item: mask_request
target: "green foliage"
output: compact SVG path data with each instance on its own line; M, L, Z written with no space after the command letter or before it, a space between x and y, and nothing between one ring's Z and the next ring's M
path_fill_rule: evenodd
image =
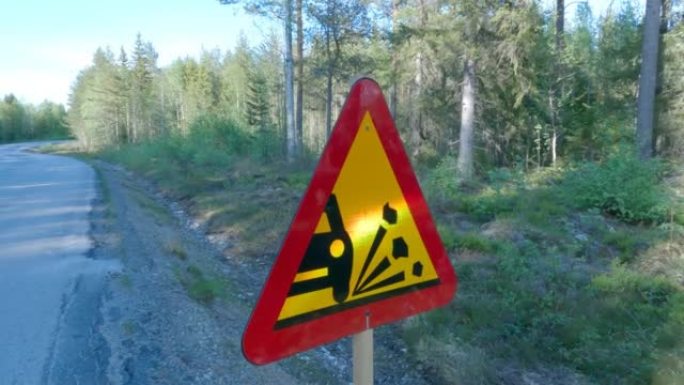
M446 226L438 225L438 230L443 243L447 250L467 250L485 253L496 253L501 247L499 242L490 239L477 233L472 232L460 233L455 231L451 228Z
M453 228L437 223L437 229L443 244L447 251L455 250L458 246L458 236L455 230L451 229Z
M580 5L577 19L565 32L566 49L558 56L555 51L554 18L543 13L538 2L521 2L509 7L498 1L466 1L454 2L391 2L396 9L370 8L370 20L362 3L314 1L307 10L313 33L303 60L304 122L301 136L313 157L325 142L326 111L334 110L347 92L347 80L359 73L371 74L380 80L415 161L425 168L422 185L437 214L452 219L455 210L480 223L505 217L516 229L502 239L443 225L438 227L445 244L458 261L459 251L473 251L481 260L459 261L460 295L449 307L414 318L406 323L405 337L420 364L444 383L497 383L501 363L530 367L557 365L579 371L597 383L645 383L658 378L682 379L684 310L681 288L623 265L606 266L588 252L579 259L574 251L598 246L617 252L621 262L635 262L646 241L632 231L583 231L587 241L566 233L574 224L570 208L602 212L629 223L667 222L671 230L684 221L684 210L672 206L661 184L659 162L640 162L619 147L632 140L640 35L638 12L631 5L594 20L587 5ZM81 73L74 86L69 121L74 132L88 148L108 147L109 157L151 177L164 190L185 201L207 219L207 228L239 237L238 255L267 255L279 239L309 179L310 172L283 166L283 88L280 40L273 37L258 49L250 48L244 37L232 52L203 52L200 59L179 59L167 68L157 69L154 48L137 37L131 63L104 50L96 52L92 66ZM458 176L455 156L464 57L476 60L478 76L476 154L480 179L464 185ZM660 126L664 129L658 145L672 155L680 153L681 78L677 60L683 35L679 31L664 38L671 55L666 57ZM221 293L222 285L192 265L178 274L192 298L208 303ZM557 164L579 163L573 168L551 167L551 137L560 132ZM170 244L167 251L185 264L184 251Z
M500 168L491 171L487 174L488 184L481 186L469 186L476 191L468 191L468 187L460 190L454 185L449 204L445 205L468 215L479 221L486 221L498 217L513 216L518 215L533 225L542 226L547 226L556 218L560 217L567 213L567 205L553 185L558 178L555 173L541 172L525 175L519 170L508 170ZM433 194L434 184L427 183L428 194ZM441 182L446 185L451 182Z
M566 47L561 63L568 75L561 82L562 92L559 109L559 116L562 122L563 140L559 149L562 156L569 160L593 160L600 159L623 144L633 142L634 130L635 99L639 69L639 60L641 40L640 18L632 3L623 1L620 9L613 11L598 19L593 18L588 4L582 3L578 4L575 24L570 31L566 31Z
M622 225L616 229L594 228L589 236L600 236L599 241L617 252L619 261L632 262L651 245L668 239L667 249L679 247L667 214L676 212L660 179L663 168L658 162L643 163L624 153L619 153L600 163L585 163L567 172L560 170L518 176L513 171L493 170L487 174L488 184L473 191L457 190L452 199L458 200L459 208L480 221L509 215L518 225L514 243L495 241L476 233L460 233L444 225L438 227L447 248L454 251L457 259L459 249L474 250L498 257L495 262L490 259L461 261L456 267L460 279L458 299L450 307L418 317L418 321L407 323L405 338L416 351L417 359L436 373L445 384L460 381L462 374L482 370L495 371L497 359L523 366L556 365L575 369L597 383L643 384L657 377L665 383L675 383L684 373L684 368L680 363L684 356L684 291L674 284L671 277L633 270L625 265L615 264L606 272L593 278L590 268L562 254L558 250L572 250L576 240L572 235L554 229L561 223L573 222L567 216L569 207L602 210L628 222L668 221L668 227L661 230L635 229ZM465 347L482 348L476 361L461 361L457 349L441 347L437 349L450 352L431 357L423 351L427 343L434 344L434 335L445 341L456 341ZM451 361L462 362L462 370L447 370ZM605 202L621 202L620 210L614 209ZM538 229L524 237L526 229ZM498 383L495 378L483 383Z
M605 244L614 248L618 251L621 262L629 262L633 261L637 254L640 244L640 240L638 235L626 230L617 230L612 232L608 232L602 239Z
M251 158L259 162L271 161L279 156L278 139L269 131L251 134L230 120L215 116L203 116L191 124L188 136L173 134L135 145L127 146L119 150L105 152L105 156L124 163L133 169L158 176L162 183L177 183L179 178L193 178L211 178L225 172L226 167L240 159Z
M672 218L675 224L676 223L680 225L680 226L684 226L684 204L679 204L681 205L676 206L675 210L674 210Z
M195 265L191 265L186 270L187 273L182 281L183 284L186 288L190 297L199 302L206 304L210 304L218 297L222 295L223 291L223 285L219 280L205 277L204 273Z
M435 199L444 200L453 199L457 197L459 192L457 169L457 161L455 157L448 155L443 157L436 167L428 171L428 175L424 186L428 195Z
M249 124L256 127L261 128L270 126L271 124L269 93L267 78L264 73L256 72L253 70L250 71L248 76L249 84L248 89L247 110L246 119Z
M467 195L461 196L458 200L458 210L468 214L480 221L484 221L489 220L501 215L505 215L512 212L515 206L515 196L507 193L506 194L496 193L486 188L485 190L476 195Z
M500 247L498 243L480 235L475 233L465 233L457 236L454 243L456 248L464 249L486 253L493 253L497 251Z
M164 142L169 135L192 136L192 130L200 130L199 136L227 125L215 121L232 121L241 126L249 121L255 128L247 142L257 143L258 157L264 160L274 160L280 157L280 127L281 121L278 92L281 87L278 79L279 67L274 67L274 52L278 50L277 41L266 44L255 54L246 46L239 46L234 54L229 52L223 57L220 51L203 51L199 61L192 58L179 59L163 70L157 67L157 54L151 43L143 41L139 34L135 41L130 62L123 50L118 60L109 49L99 49L94 53L92 65L82 71L74 83L70 98L69 125L74 135L78 138L82 148L88 151L98 150L130 143L139 143L160 138ZM203 164L215 157L200 152L197 164ZM235 147L242 144L232 140L236 144L230 151L237 154ZM221 133L220 138L226 138L231 133ZM241 150L255 150L248 146ZM211 134L207 140L218 137Z
M658 110L657 125L660 137L658 147L659 151L670 156L674 159L681 159L684 154L684 130L681 123L684 117L684 82L681 75L684 70L684 64L681 59L684 52L684 24L680 23L663 36L662 75L661 83L663 88L658 98L657 105Z
M555 173L534 173L526 175L501 169L495 169L489 172L487 186L478 188L476 193L459 192L453 174L444 173L441 165L436 168L426 184L428 193L444 199L447 194L434 194L438 186L448 186L437 191L446 192L458 210L482 221L500 216L519 215L529 223L542 227L550 224L550 220L563 216L570 208L581 209L597 209L628 223L662 223L679 217L677 206L662 183L663 165L658 161L642 162L628 151L623 150L601 162L585 162L568 171Z
M152 111L149 107L149 100L143 103L142 84L135 88L136 94L135 108L132 94L133 82L125 63L116 63L113 53L108 49L104 50L99 47L93 57L93 64L80 72L72 87L69 103L70 107L67 120L72 133L78 139L81 146L84 150L90 151L121 143L136 142L151 136L150 128L152 124L147 118L151 117ZM146 94L150 90L144 90Z
M609 273L603 274L596 277L592 282L591 288L599 295L615 296L616 305L620 306L629 307L642 305L653 306L661 305L667 303L671 296L680 291L673 283L666 279L661 277L650 277L631 270L623 264L614 263ZM653 309L653 315L665 309Z
M608 382L619 374L625 383L647 383L653 377L661 360L671 354L678 354L680 360L683 356L681 351L673 351L673 344L682 343L681 334L684 329L681 314L684 310L683 294L681 290L665 279L646 275L633 271L621 265L614 265L610 272L596 277L586 291L588 301L580 324L570 326L568 335L573 362L585 371L596 373L598 378ZM671 333L676 330L678 336L671 339ZM610 340L606 341L605 336L610 336Z
M431 335L418 339L412 350L418 361L425 365L431 374L433 379L445 384L474 385L483 385L496 383L496 376L493 370L491 359L487 356L485 351L456 338L452 335ZM442 363L449 363L447 366Z
M633 271L623 265L616 264L607 272L592 279L561 256L545 252L535 243L524 241L517 244L499 244L497 261L462 262L457 265L460 281L458 299L446 308L422 315L405 325L405 337L411 347L421 354L424 345L437 336L443 341L457 341L464 347L485 347L475 362L464 361L464 366L450 373L444 371L458 355L418 355L418 360L439 372L444 383L454 383L460 374L487 368L490 372L495 365L495 358L520 365L537 367L541 362L575 368L597 383L641 384L649 382L663 359L682 358L682 334L684 330L684 292L667 280ZM497 383L494 378L483 383Z
M63 105L59 105L46 101L37 106L22 104L12 93L4 97L0 103L0 143L24 140L49 139L63 139L68 137L68 131L65 122L66 112Z
M567 202L571 202L576 208L583 209L595 208L627 222L661 222L667 220L667 216L669 205L668 195L660 182L661 164L656 161L645 162L638 159L628 151L623 151L599 163L586 163L567 173L562 183L561 188Z

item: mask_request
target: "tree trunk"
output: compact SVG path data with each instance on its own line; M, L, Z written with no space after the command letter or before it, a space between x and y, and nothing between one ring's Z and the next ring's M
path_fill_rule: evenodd
M660 34L663 35L669 31L671 27L671 23L672 9L673 3L672 5L673 0L662 0L661 15Z
M332 57L332 42L331 31L326 29L325 34L325 49L327 62L326 83L325 120L326 140L330 137L332 126L332 99L333 93L332 89L333 85L333 77L336 66L336 64ZM328 2L327 7L332 6Z
M472 178L474 169L473 162L474 132L476 99L476 70L474 60L467 58L465 64L463 82L462 100L461 121L459 148L457 163L459 175L463 180L468 180Z
M422 47L419 47L416 56L416 69L414 81L414 88L411 112L411 138L412 156L414 159L419 155L421 144L423 140L423 124L421 102L423 91L425 61ZM420 24L420 28L424 30L427 26L427 15L424 0L419 0Z
M657 62L657 68L655 94L655 103L658 104L658 101L662 96L664 90L663 77L665 60L664 59L664 55L666 48L664 44L665 35L670 31L671 23L672 0L662 0L662 5L661 9L659 35L659 46ZM666 138L664 137L660 138L658 130L659 122L659 113L655 108L654 117L653 150L654 153L658 153L667 146L665 143Z
M292 0L284 0L285 12L286 16L284 22L284 29L285 51L284 55L285 89L286 130L286 156L288 161L294 161L296 154L296 131L294 119L294 103L293 80L293 63L292 40L292 24L293 14Z
M559 105L557 96L558 92L556 86L553 86L549 98L549 107L551 111L551 131L550 145L551 163L554 167L556 164L557 150L558 128L558 114Z
M296 99L295 108L296 108L295 115L296 139L296 152L298 156L302 153L303 143L303 98L304 76L304 58L303 47L304 43L303 20L303 0L296 0L296 25L297 31L296 35L297 71L296 77L297 81Z
M326 93L325 123L326 131L326 138L330 137L332 126L332 98L333 74L330 69L327 74Z
M560 112L560 103L563 93L563 61L564 39L564 20L565 4L564 0L556 0L556 20L555 43L556 47L555 68L555 74L554 85L551 94L551 117L552 121L551 152L551 162L554 167L557 162L557 150L559 133L561 125Z
M637 118L636 139L637 153L640 159L650 159L653 155L653 133L656 79L657 71L660 19L660 10L661 0L647 0L644 18L644 31L642 47L642 58L639 81L639 90L637 98Z
M422 110L420 105L420 101L422 93L423 81L423 71L424 61L422 51L421 53L420 48L415 60L416 64L416 71L414 81L414 88L410 122L410 131L411 133L410 138L412 150L411 152L414 159L419 155L422 138L421 139L422 127Z
M392 0L391 7L391 12L392 28L390 44L391 50L391 75L390 98L389 106L392 117L396 119L397 106L398 100L398 66L398 50L397 43L398 21L399 0Z

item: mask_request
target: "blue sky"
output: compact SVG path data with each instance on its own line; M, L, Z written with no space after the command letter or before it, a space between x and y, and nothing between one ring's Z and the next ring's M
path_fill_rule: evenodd
M63 0L59 1L31 0L1 0L0 7L0 96L13 93L23 101L36 104L46 99L66 104L71 84L79 71L89 65L95 48L109 46L116 54L122 45L129 51L138 32L148 41L152 42L159 53L159 65L167 65L176 57L195 56L203 49L220 48L225 51L234 47L241 32L251 41L258 42L275 27L261 19L245 15L239 6L223 6L216 0L117 0L103 1ZM588 0L597 15L603 13L610 0ZM569 19L574 13L572 0L566 0ZM553 0L543 0L543 4L554 4Z
M270 30L259 27L269 23L244 15L239 6L225 6L214 0L124 0L102 1L63 0L59 1L29 0L1 0L0 6L0 96L12 92L25 102L38 103L46 99L66 104L71 84L80 70L88 66L97 47L108 46L117 54L122 45L129 52L137 33L141 33L144 40L151 41L159 53L159 64L164 65L181 56L196 56L203 48L212 49L217 47L225 50L234 47L241 31L252 41L260 41Z

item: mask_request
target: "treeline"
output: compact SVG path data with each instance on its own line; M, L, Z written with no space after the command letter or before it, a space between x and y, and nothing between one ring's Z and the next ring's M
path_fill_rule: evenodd
M633 146L642 36L641 14L635 2L623 1L619 7L596 19L587 2L578 2L575 15L565 15L565 2L557 0L557 11L544 11L537 1L331 0L303 0L279 2L242 1L248 10L261 16L290 20L295 37L292 51L278 35L269 36L261 45L251 48L244 38L233 51L203 51L199 59L181 58L161 69L153 46L138 35L130 55L99 48L90 67L80 72L70 99L69 125L86 149L143 141L161 135L184 135L203 126L192 123L202 118L235 123L250 135L268 135L282 145L270 147L277 157L321 150L353 77L369 74L381 83L413 160L429 164L470 151L475 173L499 167L539 168L564 161L601 159L626 143ZM657 112L654 150L663 155L678 155L684 147L684 131L680 123L684 108L680 53L684 48L684 32L670 6L663 7L657 93ZM288 131L286 74L289 51L294 59L294 130ZM287 4L295 11L284 16Z
M130 58L123 47L117 56L109 49L99 49L95 52L92 65L81 72L73 85L68 119L70 126L84 148L91 150L113 145L138 142L162 135L187 135L191 129L199 129L196 121L215 120L234 123L253 131L266 131L276 137L282 124L282 82L280 78L282 71L279 42L273 39L252 50L243 38L235 51L224 54L219 51L203 51L199 60L189 57L177 59L167 67L160 68L157 63L157 53L150 42L145 42L138 34Z
M0 103L0 142L11 142L23 140L46 139L63 138L67 137L69 131L66 122L66 112L63 105L46 101L37 106L21 103L13 94L9 94L4 97Z

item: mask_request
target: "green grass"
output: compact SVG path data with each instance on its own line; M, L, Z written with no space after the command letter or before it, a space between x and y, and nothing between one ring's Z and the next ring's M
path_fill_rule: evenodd
M657 160L645 161L639 159L629 151L624 151L607 159L601 163L584 163L567 172L562 181L560 193L569 204L578 209L596 208L627 223L661 223L668 220L668 213L672 208L673 203L671 195L661 181L665 166Z
M176 275L190 297L200 303L207 305L211 304L218 298L224 297L226 292L226 286L222 280L218 278L207 276L197 265L190 265L184 270L177 270Z
M106 151L99 155L107 160L118 163L152 180L165 193L177 200L185 202L193 213L206 221L208 233L224 233L241 240L234 243L233 254L246 257L261 256L275 253L279 242L287 227L311 176L312 163L306 160L287 165L282 162L266 161L261 157L251 153L265 144L236 130L229 122L225 127L217 127L212 122L209 127L187 137L168 136L157 140ZM171 219L146 197L137 197L138 202L159 221L167 221ZM272 152L277 155L280 151L276 149Z
M532 244L518 248L506 247L496 262L470 262L457 264L460 286L457 300L447 307L420 316L405 325L405 337L416 355L416 359L439 374L442 383L472 383L464 380L472 373L493 373L499 359L524 367L543 365L570 367L599 383L617 383L636 384L647 383L654 374L660 361L668 357L684 358L678 341L683 342L684 323L681 317L684 307L682 290L667 280L635 272L622 265L613 265L610 270L593 278L579 271L574 271L562 257L545 255ZM465 359L462 351L475 350L477 359ZM672 350L673 337L678 350ZM481 383L498 383L493 380Z
M190 297L201 303L208 304L212 303L214 299L221 295L223 291L223 287L220 281L213 279L198 279L190 284L190 285L187 289Z
M455 160L448 157L420 176L442 238L456 264L460 287L454 302L445 307L402 322L403 336L416 362L439 384L498 384L505 370L554 372L603 384L671 384L684 377L684 301L682 288L684 236L680 236L680 217L684 211L668 198L668 191L662 186L658 164L640 165L627 156L615 157L601 163L527 173L500 169L464 186L455 173ZM122 148L103 155L153 180L165 193L185 203L193 213L206 221L208 231L227 235L231 240L231 254L246 258L275 254L311 175L311 163L287 166L250 154L257 142L229 128L214 127L210 121L204 137L169 138ZM166 251L178 258L177 277L192 299L207 305L228 294L228 284L187 262L184 252L169 243ZM487 258L459 258L467 253Z
M444 227L440 227L440 233L444 244L447 250L467 250L484 253L493 253L497 251L500 246L499 242L492 240L477 233L472 232L458 233Z
M675 215L677 208L660 182L657 164L638 164L632 158L619 156L597 165L581 165L573 169L524 175L502 171L462 186L442 182L451 171L436 169L425 185L436 216L443 241L457 262L456 269L459 276L459 291L454 302L445 308L421 315L403 323L404 336L417 361L444 384L497 384L501 380L494 375L503 365L521 371L555 372L590 383L651 384L657 377L665 384L677 384L684 376L684 279L684 265L678 262L684 250L684 236L679 236ZM464 214L479 230L459 230L457 221L446 220L454 210ZM458 258L466 252L484 253L488 258Z
M608 232L603 238L603 242L607 245L616 249L618 253L620 260L624 262L630 262L634 260L637 255L640 248L641 238L636 232L623 229L619 229L612 232Z

